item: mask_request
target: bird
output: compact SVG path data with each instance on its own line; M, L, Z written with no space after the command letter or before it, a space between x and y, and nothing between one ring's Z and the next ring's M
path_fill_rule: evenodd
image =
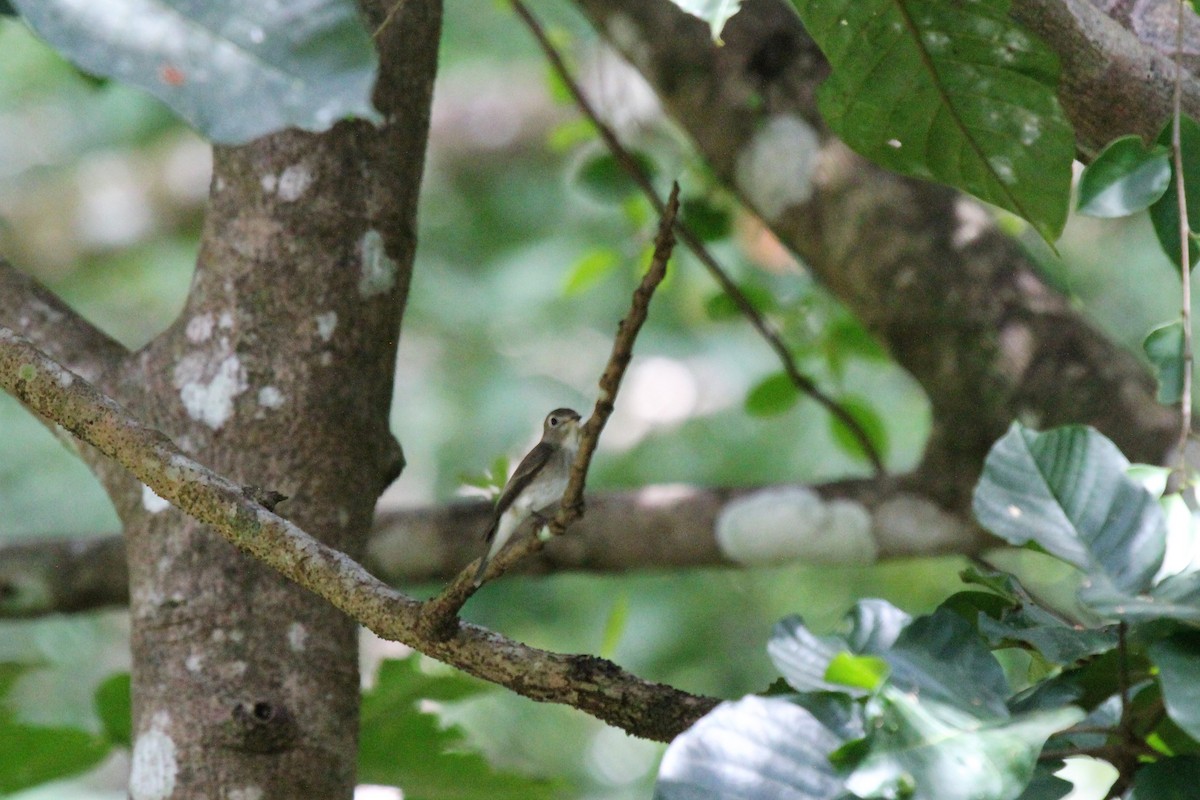
M569 479L571 468L579 448L581 416L571 408L557 408L549 413L544 420L542 438L521 461L498 498L489 526L484 533L484 539L491 543L474 576L474 586L480 586L489 561L499 552L517 530L532 516L542 519L542 513L555 505L560 501Z

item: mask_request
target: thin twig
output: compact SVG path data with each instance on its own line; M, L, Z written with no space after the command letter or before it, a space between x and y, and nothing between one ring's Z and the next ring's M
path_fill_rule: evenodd
M1188 217L1181 145L1181 120L1183 68L1181 64L1185 7L1183 0L1178 0L1176 39L1172 129L1172 143L1180 233L1182 309L1182 376L1180 420L1180 433L1177 448L1178 471L1182 476L1186 470L1185 452L1191 429L1193 352L1191 322L1191 290L1190 229Z
M850 431L877 474L883 474L885 469L877 449L860 423L840 404L821 390L814 381L800 372L789 350L775 326L760 313L685 222L680 220L675 223L680 240L692 251L759 334L764 338L780 360L785 373L798 390L814 399ZM596 128L601 138L619 163L640 188L660 217L665 213L665 205L645 170L623 145L610 126L606 124L586 96L542 26L522 0L510 0L513 9L532 33L558 77L567 88L580 110Z
M614 403L637 336L647 317L649 305L655 291L665 276L667 266L675 244L674 230L679 207L679 185L675 183L660 221L650 266L633 295L629 312L619 325L608 361L599 381L599 391L593 412L581 429L579 448L557 513L546 526L546 540L560 535L583 514L583 492L590 463L601 432L614 408ZM427 602L423 610L427 632L432 636L450 637L456 628L458 611L477 588L474 581L475 565L472 561L441 594ZM504 549L491 561L484 580L494 578L544 546L544 539L537 537L527 537Z
M669 686L640 679L607 660L591 656L564 655L534 648L480 627L463 623L452 640L436 640L422 634L421 603L381 582L357 562L249 498L243 487L198 463L158 431L141 423L119 404L5 326L0 326L0 386L41 416L54 421L123 467L157 494L278 572L323 598L384 639L401 642L477 677L499 684L534 700L569 704L634 735L667 742L718 704L716 699L689 694Z

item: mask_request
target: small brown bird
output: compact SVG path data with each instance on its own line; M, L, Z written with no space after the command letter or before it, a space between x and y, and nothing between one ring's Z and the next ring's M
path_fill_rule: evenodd
M579 448L580 415L570 408L558 408L548 414L544 421L542 438L522 460L498 499L491 523L485 533L485 539L491 543L476 572L474 584L479 586L490 561L530 516L539 516L560 501L569 479L571 467Z

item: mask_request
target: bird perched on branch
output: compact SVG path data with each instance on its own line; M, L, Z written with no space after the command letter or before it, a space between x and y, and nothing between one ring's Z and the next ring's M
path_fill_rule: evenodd
M491 523L484 535L490 545L477 570L474 580L476 586L480 585L488 564L526 520L533 516L543 519L543 513L559 502L568 482L571 468L579 447L581 416L570 408L559 408L550 412L544 420L542 438L521 461L515 472L506 484L496 504Z

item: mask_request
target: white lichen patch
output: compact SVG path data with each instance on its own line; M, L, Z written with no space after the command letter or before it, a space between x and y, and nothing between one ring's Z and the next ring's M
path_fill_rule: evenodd
M214 430L220 429L232 415L236 398L248 388L246 371L235 354L219 357L205 351L184 356L177 364L173 373L173 381L180 394L181 401L189 417L205 424Z
M170 502L164 499L154 492L150 487L143 484L142 489L142 506L149 514L156 514L170 508Z
M259 787L255 786L244 786L246 787L231 788L227 794L228 800L261 800L264 796L263 790Z
M962 541L963 527L958 521L932 503L919 497L901 494L882 503L875 511L875 525L878 539L892 552L899 554L926 554L935 553Z
M796 115L776 115L754 134L750 142L737 158L735 176L737 184L767 221L775 221L788 209L808 200L813 192L812 177L820 147L819 137L811 125Z
M276 191L278 184L278 177L273 174L266 174L261 177L260 184L264 192L268 194L272 194Z
M875 561L877 547L872 536L870 515L860 504L845 500L826 501L813 491L802 487L784 487L763 490L732 501L723 508L715 524L715 535L719 550L729 560L746 565L766 565L798 560L808 564L863 564Z
M360 243L361 269L361 277L358 285L359 295L365 299L390 291L395 285L398 267L395 261L387 255L382 235L374 229L370 229L364 235Z
M212 313L205 313L193 317L189 320L185 328L185 333L188 340L197 344L205 342L211 338L215 323Z
M289 627L287 633L288 644L291 650L298 653L304 651L306 646L307 632L306 628L299 622L293 622Z
M167 732L171 721L166 711L155 712L150 722L149 728L138 735L133 748L128 787L131 800L165 800L173 795L178 769L175 744Z
M192 653L185 660L185 667L189 672L196 673L200 671L202 667L204 659L204 655L201 653Z
M279 198L286 202L293 202L299 199L313 182L313 176L310 168L302 163L288 166L279 176L277 188Z
M284 396L280 390L272 385L261 388L258 394L258 402L260 406L271 409L277 409L283 406L285 401Z
M338 320L338 314L334 311L329 311L315 316L316 327L319 338L326 342L330 341L336 328Z

